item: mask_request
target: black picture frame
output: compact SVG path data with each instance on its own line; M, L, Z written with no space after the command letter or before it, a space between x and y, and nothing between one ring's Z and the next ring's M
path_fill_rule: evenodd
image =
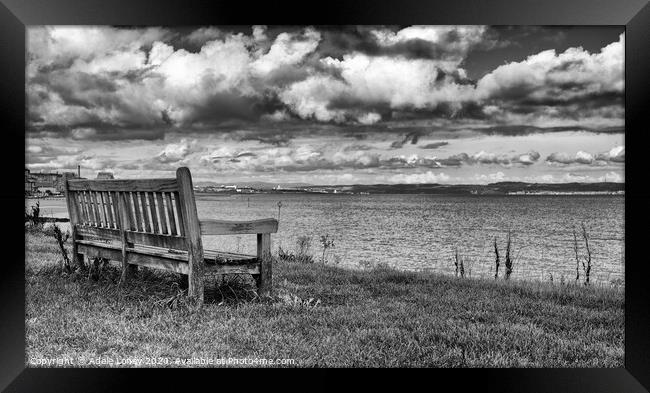
M146 25L323 24L392 24L589 25L624 25L626 30L625 71L625 135L627 152L625 166L625 253L627 261L625 272L625 367L620 369L551 369L427 370L426 379L432 378L437 385L447 381L460 388L454 379L486 381L483 390L496 387L499 391L640 392L650 390L650 293L646 273L647 220L650 195L644 187L649 130L645 128L650 100L650 6L646 0L545 0L496 1L458 0L442 3L412 0L327 2L317 4L305 1L261 2L204 1L86 0L0 0L0 107L5 138L4 187L0 187L0 197L6 206L17 206L5 210L5 230L0 293L0 388L10 391L71 390L117 390L126 384L122 370L94 370L62 369L29 369L25 365L24 249L20 248L20 235L11 229L20 219L19 204L24 204L19 164L24 155L25 105L25 26L51 24L80 25ZM498 386L488 386L497 381Z

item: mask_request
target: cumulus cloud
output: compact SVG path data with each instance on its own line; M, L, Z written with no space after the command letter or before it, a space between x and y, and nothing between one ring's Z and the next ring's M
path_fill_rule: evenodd
M258 75L266 75L282 67L298 64L303 61L305 57L316 49L321 38L321 34L312 28L307 28L303 34L282 33L277 36L269 51L254 61L251 65L252 72ZM256 33L260 34L259 29Z
M570 48L561 53L549 50L498 67L477 81L470 80L463 66L470 52L477 48L484 50L497 45L486 26L413 26L400 29L383 27L331 28L291 28L271 34L264 26L254 26L249 33L224 31L213 27L199 28L182 37L169 28L125 29L106 27L29 27L27 87L28 105L28 130L34 132L52 132L81 139L121 139L135 134L145 139L162 138L166 130L205 130L261 122L288 122L296 120L355 125L361 127L399 120L436 118L475 119L503 124L543 124L547 126L582 123L602 128L620 125L624 114L622 108L624 35L595 54L580 48ZM178 42L192 43L194 48L179 46Z
M509 166L517 164L527 166L534 164L539 160L540 154L535 151L529 151L528 153L520 154L500 154L483 151L478 152L470 155L466 153L461 153L450 156L446 158L434 160L441 166L460 166L464 164L468 165L485 164L492 164L505 166Z
M190 152L192 147L192 143L184 139L178 143L174 143L166 145L165 147L156 157L157 160L162 163L168 163L177 162L185 158ZM194 140L194 145L196 142Z
M111 169L117 166L118 163L112 158L108 157L101 157L80 153L82 154L70 155L59 155L48 160L32 161L26 165L32 170L55 171L76 171L77 165L81 165L85 169L100 170Z
M495 104L484 106L483 111L486 115L505 118L509 115L536 115L548 118L568 118L575 117L577 111L585 112L581 116L621 117L622 100L624 89L624 58L625 36L623 32L618 40L604 47L597 53L590 53L580 47L572 47L559 54L553 49L543 51L519 62L511 62L500 66L480 79L477 84L476 93L478 98Z
M89 27L32 27L28 28L27 95L27 130L30 143L25 152L29 164L47 170L72 169L79 163L89 168L154 173L169 171L180 165L197 165L205 173L291 173L301 176L328 174L333 179L345 172L386 179L404 169L404 182L449 181L436 170L459 172L485 171L479 166L494 166L505 172L546 170L600 173L625 162L625 150L611 134L624 132L623 81L624 35L597 50L571 47L564 51L545 50L514 62L505 56L500 66L476 73L476 58L504 43L496 29L483 26L418 26L276 27L255 26L230 30L212 27L185 29ZM582 145L574 141L564 146L568 153L528 143L518 151L470 143L468 137L489 138L493 135L523 136L562 131L586 131L608 141ZM165 140L165 144L148 144L147 156L128 161L95 149L95 154L81 152L97 142L135 140ZM493 177L470 179L479 182L497 180L499 171ZM536 165L541 159L539 151L544 153L548 165ZM451 145L440 139L459 140Z
M611 151L594 154L580 150L573 155L562 152L551 153L546 159L547 163L555 165L569 165L573 164L592 165L596 165L601 166L610 163L623 163L625 159L625 150L624 146L618 146L611 149Z

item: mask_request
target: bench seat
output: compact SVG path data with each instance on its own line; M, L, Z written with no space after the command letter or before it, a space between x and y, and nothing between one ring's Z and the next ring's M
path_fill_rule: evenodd
M233 253L206 249L204 253L205 271L210 272L224 274L260 274L258 257L253 255ZM188 251L166 249L158 247L142 245L135 245L126 249L130 263L138 265L149 266L146 256L169 260L166 267L173 267L171 270L187 275ZM122 250L122 245L118 243L96 239L98 240L77 240L78 246L81 252L91 257L100 257L108 259L119 260Z

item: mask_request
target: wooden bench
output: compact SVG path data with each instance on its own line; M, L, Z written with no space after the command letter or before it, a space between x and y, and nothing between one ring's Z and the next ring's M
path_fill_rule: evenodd
M122 261L123 267L121 283L127 280L131 271L143 266L177 272L188 276L188 295L203 303L204 273L209 272L220 274L251 274L256 281L259 296L270 296L272 292L272 265L270 256L271 244L270 233L277 233L278 221L274 219L265 219L249 221L229 221L209 219L199 220L195 201L191 176L189 169L181 166L176 173L176 178L159 179L97 180L70 179L66 181L65 194L72 232L73 259L82 263L85 257ZM233 235L237 234L257 234L257 256L203 249L201 235Z

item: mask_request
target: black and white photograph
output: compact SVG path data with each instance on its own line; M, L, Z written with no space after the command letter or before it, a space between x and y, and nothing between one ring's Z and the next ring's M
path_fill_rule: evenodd
M25 114L25 365L29 368L88 367L242 367L623 368L625 356L625 26L513 25L266 25L121 26L109 25L26 25Z

